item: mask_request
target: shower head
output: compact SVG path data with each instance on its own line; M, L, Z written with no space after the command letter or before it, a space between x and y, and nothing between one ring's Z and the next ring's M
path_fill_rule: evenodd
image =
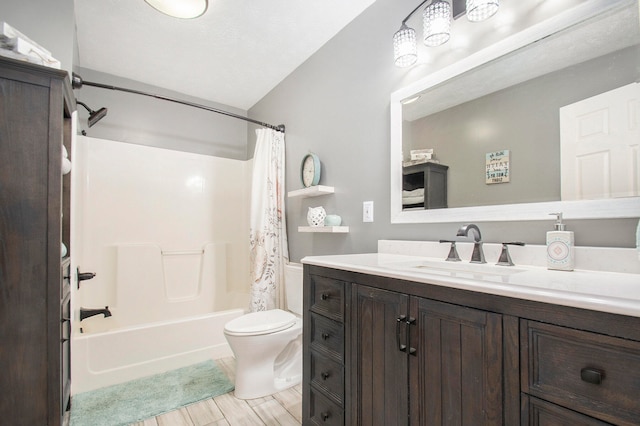
M89 127L91 127L107 115L108 109L105 107L100 108L99 110L95 111L90 108L84 103L76 100L76 103L83 106L89 113L88 123Z
M105 106L99 109L99 110L91 112L88 119L88 123L89 127L91 127L107 115L108 110Z

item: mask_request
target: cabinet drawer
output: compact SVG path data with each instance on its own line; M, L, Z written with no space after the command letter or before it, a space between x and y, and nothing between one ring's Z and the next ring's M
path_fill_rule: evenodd
M311 300L310 307L311 311L317 313L343 323L344 313L344 308L343 304L345 282L324 277L311 275Z
M522 387L524 392L606 421L618 424L636 424L640 416L640 405L637 400L640 393L640 342L626 340L598 334L523 320L522 349Z
M537 426L609 426L610 424L583 415L576 412L536 398L523 395L522 425Z
M341 406L343 406L344 396L344 369L343 365L321 355L311 352L311 384L320 390Z
M331 426L336 425L344 425L344 412L341 407L333 403L328 399L324 397L318 392L311 389L310 392L310 411L309 416L311 424L318 425L326 425Z
M336 322L315 314L311 314L311 326L310 341L312 349L324 354L335 358L336 360L343 361L344 353L344 333L342 324Z

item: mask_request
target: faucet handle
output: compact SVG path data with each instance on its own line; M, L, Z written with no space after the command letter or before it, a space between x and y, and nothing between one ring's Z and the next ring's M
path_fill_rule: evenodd
M495 265L510 266L514 266L508 250L508 245L514 245L523 246L526 244L522 242L502 242L502 250L498 261Z
M461 260L457 252L456 245L456 241L450 240L441 240L438 242L443 243L450 243L451 245L449 253L447 257L446 261L452 261L456 262Z

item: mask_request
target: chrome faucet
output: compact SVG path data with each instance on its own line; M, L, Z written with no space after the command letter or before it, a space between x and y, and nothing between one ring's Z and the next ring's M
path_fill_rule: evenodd
M468 236L469 231L473 230L475 234L474 237L474 246L470 262L473 263L486 263L483 251L481 233L477 225L473 224L468 224L462 226L458 231L456 236Z

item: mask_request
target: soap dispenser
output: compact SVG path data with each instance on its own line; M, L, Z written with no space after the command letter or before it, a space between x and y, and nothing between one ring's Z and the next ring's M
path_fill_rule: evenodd
M549 213L557 218L553 231L548 231L546 236L547 252L547 265L548 269L556 270L573 271L575 262L574 247L574 232L565 230L566 226L562 221L563 217L562 213Z

